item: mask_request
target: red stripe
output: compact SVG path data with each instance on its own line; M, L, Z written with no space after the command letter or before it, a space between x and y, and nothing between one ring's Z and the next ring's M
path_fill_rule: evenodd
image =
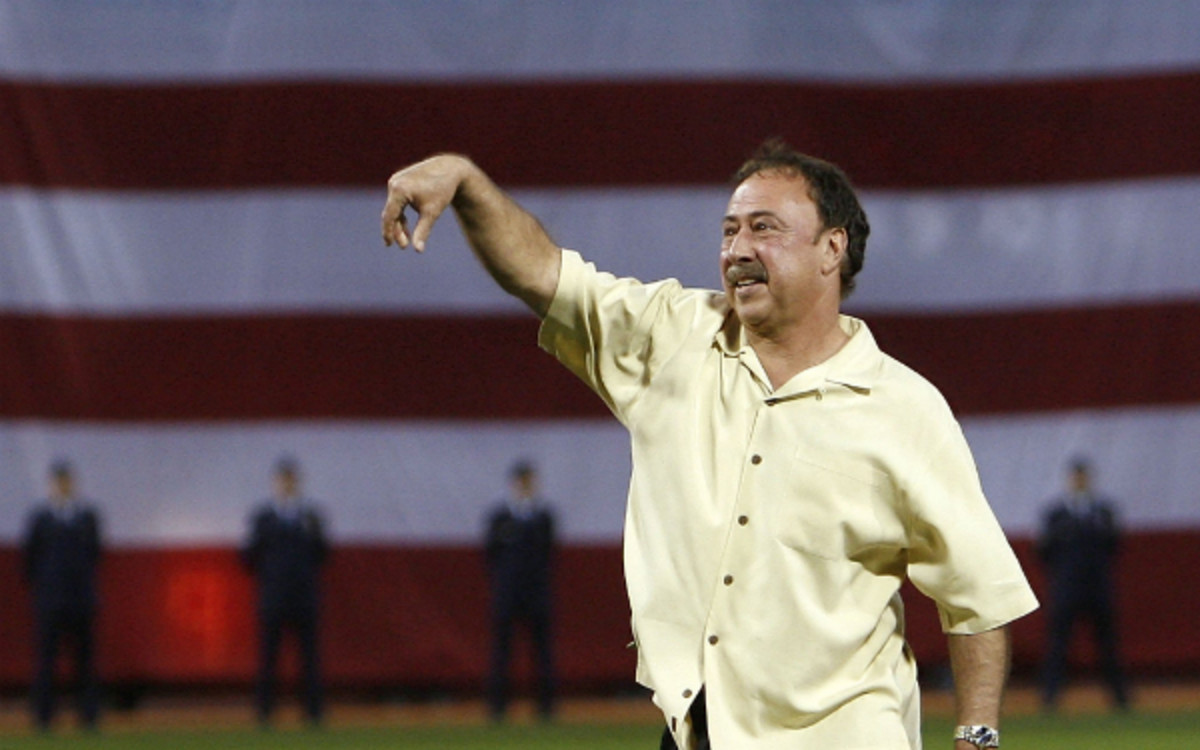
M472 419L596 415L606 413L590 392L536 347L537 320L528 318L326 316L303 314L287 316L230 316L175 318L100 318L24 316L0 316L1 400L3 416L98 420L192 420L320 418L407 418Z
M392 169L436 151L451 149L469 152L505 186L710 184L723 182L759 140L782 134L800 148L840 163L861 186L903 188L1057 183L1200 173L1200 73L1009 83L850 85L759 81L490 83L486 84L236 83L225 85L75 85L0 82L0 183L52 187L140 189L188 189L272 186L381 186Z
M0 325L0 418L134 421L296 419L545 419L594 418L608 415L599 400L536 346L536 321L527 317L409 317L306 315L184 318L105 318L4 315ZM1200 342L1200 301L1120 307L961 315L874 315L867 318L883 348L934 381L961 415L1200 402Z
M339 545L333 552L324 582L322 656L330 687L409 685L477 689L487 675L487 583L479 549L470 546ZM103 600L97 629L104 681L140 683L249 684L254 676L255 650L252 582L238 564L236 549L226 546L126 548L109 550L100 569ZM1137 674L1175 676L1200 668L1200 588L1182 584L1163 571L1190 571L1200 564L1200 528L1134 532L1124 538L1116 581L1122 609L1121 638L1126 666ZM562 686L576 690L629 684L634 668L634 652L624 647L629 639L629 607L622 583L621 546L614 544L562 546L556 570L557 659ZM0 619L0 684L13 685L27 680L33 669L33 624L20 574L19 549L0 544L0 601L11 602ZM912 590L906 596L909 640L922 663L944 663L946 643L933 602ZM1043 656L1046 610L1042 609L1012 625L1014 660L1019 671L1033 675ZM1014 546L1037 591L1044 591L1043 571L1029 539L1015 539ZM1089 648L1081 654L1084 665L1093 665ZM520 660L514 667L527 676L528 662Z
M1163 302L1095 308L920 316L915 314L866 317L882 349L915 368L939 387L959 414L978 414L1191 403L1200 402L1200 338L1200 301Z

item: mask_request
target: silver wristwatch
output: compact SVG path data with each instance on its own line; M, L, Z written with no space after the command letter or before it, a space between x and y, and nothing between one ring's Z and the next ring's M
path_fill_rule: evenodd
M999 731L986 725L960 725L955 729L954 740L964 740L975 745L982 750L988 748L998 748L1000 743Z

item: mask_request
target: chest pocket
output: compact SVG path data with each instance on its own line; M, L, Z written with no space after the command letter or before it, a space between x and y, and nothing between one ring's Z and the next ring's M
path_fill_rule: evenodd
M834 560L855 559L884 547L899 547L904 545L904 526L897 514L893 486L888 476L852 454L817 453L800 448L793 456L788 469L784 492L768 500L775 536L783 545L823 558Z

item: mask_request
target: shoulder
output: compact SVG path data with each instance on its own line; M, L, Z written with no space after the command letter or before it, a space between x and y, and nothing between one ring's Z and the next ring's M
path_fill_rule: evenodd
M575 251L564 250L562 272L558 293L546 318L565 320L574 316L579 309L591 309L607 317L627 319L631 323L662 316L681 317L696 317L723 320L728 311L728 305L722 293L718 291L685 287L677 279L669 278L649 282L631 277L620 277L608 272L599 270Z
M935 444L948 437L961 435L961 428L951 406L939 388L917 371L888 354L881 352L878 377L871 396L882 399L884 409L894 418L908 425L910 432L916 431Z
M1070 515L1067 506L1065 499L1061 497L1055 497L1048 503L1043 512L1043 518L1048 522L1053 522L1062 518Z
M830 377L847 383L861 385L891 410L899 410L908 418L930 417L939 420L953 419L951 408L939 388L923 375L884 350L878 343L867 321L842 313L839 323L851 339L830 361L829 368Z
M932 406L940 410L949 411L949 405L938 387L922 374L893 356L881 351L881 378L885 384L900 391L905 397L918 399L922 406Z
M1116 522L1118 515L1118 507L1115 501L1108 497L1100 496L1096 502L1096 507L1099 514L1110 522Z
M48 508L40 506L36 506L27 513L26 520L26 532L27 538L32 539L46 534L46 526L51 520L51 515Z

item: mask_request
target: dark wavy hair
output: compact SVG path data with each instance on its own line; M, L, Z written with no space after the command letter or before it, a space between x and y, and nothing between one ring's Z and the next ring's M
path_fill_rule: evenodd
M847 298L856 286L855 276L863 267L867 239L870 229L866 215L848 178L842 170L834 164L799 152L779 138L771 138L764 142L733 176L732 181L735 187L759 172L776 171L803 177L809 186L809 196L816 205L824 229L843 228L847 235L847 249L840 272L842 299Z

